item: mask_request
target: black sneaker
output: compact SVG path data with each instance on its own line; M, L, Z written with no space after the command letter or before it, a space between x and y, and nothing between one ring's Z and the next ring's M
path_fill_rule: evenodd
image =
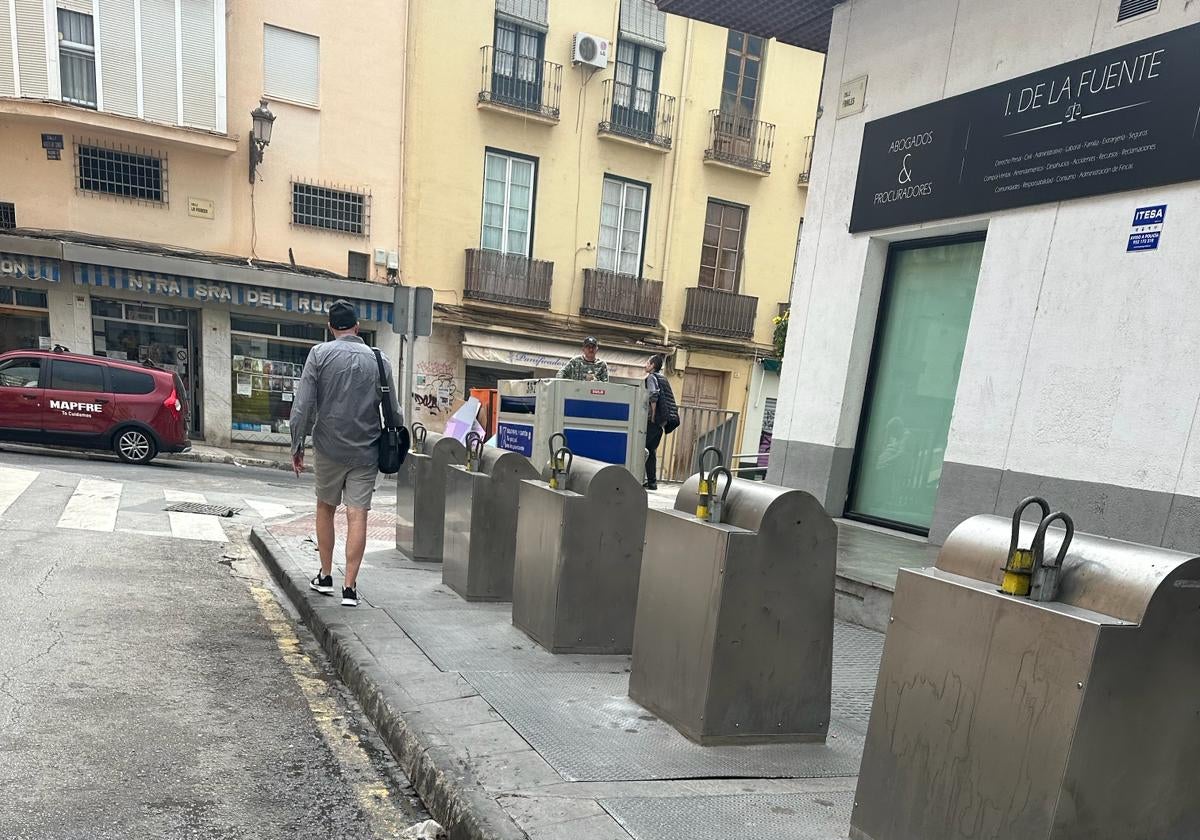
M651 491L655 491L658 489L658 485L655 483L653 484L647 483L642 486L646 489Z
M323 576L319 573L310 580L310 588L315 591L327 596L332 596L335 592L332 575Z
M344 606L356 607L359 602L356 590L354 587L344 587L342 591L342 598L341 605Z

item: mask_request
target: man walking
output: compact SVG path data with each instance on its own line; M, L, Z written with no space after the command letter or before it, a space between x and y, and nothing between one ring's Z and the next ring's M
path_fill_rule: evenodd
M317 509L316 517L320 570L310 582L310 588L325 595L334 595L332 571L336 508L344 502L348 529L345 548L345 576L341 602L345 607L358 605L357 576L365 548L367 518L378 472L378 442L382 432L381 407L382 389L375 354L359 336L358 318L352 303L338 299L329 309L329 327L335 338L311 349L296 387L290 419L294 471L298 477L304 469L304 441L311 428L315 458ZM403 424L389 359L383 357L388 399L392 400L395 417Z
M645 476L644 487L649 490L657 490L657 449L662 439L671 414L675 410L673 394L669 382L660 374L665 360L663 355L655 354L645 364L648 407L646 441L647 455L645 465Z
M595 337L590 336L585 338L582 347L582 355L573 358L559 371L558 378L570 379L580 381L609 381L608 365L603 361L597 359L598 342Z

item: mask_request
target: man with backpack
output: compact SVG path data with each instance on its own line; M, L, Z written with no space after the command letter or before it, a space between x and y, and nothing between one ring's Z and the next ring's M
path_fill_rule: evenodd
M646 446L647 452L644 487L649 490L657 490L657 449L664 435L672 433L679 424L678 410L670 383L661 372L665 359L663 355L657 353L647 361L645 366L648 397L648 420L646 438Z

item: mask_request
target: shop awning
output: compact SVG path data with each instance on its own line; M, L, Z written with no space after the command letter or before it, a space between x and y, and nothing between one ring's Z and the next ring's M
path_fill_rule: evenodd
M464 330L463 355L465 360L514 366L528 369L556 371L581 352L578 345L534 339L522 336L486 332L468 329ZM601 345L597 357L608 364L610 377L615 378L640 380L645 378L645 363L651 353L610 348Z
M823 53L827 51L833 8L842 0L713 0L656 0L658 8L662 11L777 40L781 42Z
M60 261L36 256L0 252L0 283L12 281L30 280L34 279L50 282L60 282Z

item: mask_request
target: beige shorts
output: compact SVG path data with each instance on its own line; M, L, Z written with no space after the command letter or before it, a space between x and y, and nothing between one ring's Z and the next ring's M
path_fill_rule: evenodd
M333 506L345 503L346 507L369 510L379 469L375 464L363 466L347 466L324 456L319 452L315 452L314 462L316 482L316 496L318 500Z

